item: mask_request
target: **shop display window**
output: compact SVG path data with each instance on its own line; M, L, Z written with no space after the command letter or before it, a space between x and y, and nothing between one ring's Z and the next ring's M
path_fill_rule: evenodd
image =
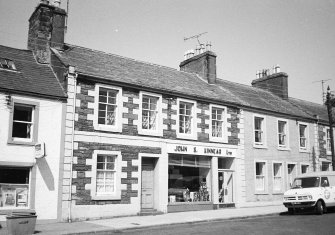
M169 203L175 203L182 202L186 203L201 202L206 202L211 201L210 161L210 157L188 156L178 156L174 155L169 157L169 170L168 193L168 197Z
M27 168L19 169L21 168L0 168L0 208L15 208L28 207L29 185L29 169Z

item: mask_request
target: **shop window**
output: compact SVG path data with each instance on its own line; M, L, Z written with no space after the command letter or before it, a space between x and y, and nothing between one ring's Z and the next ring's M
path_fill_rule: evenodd
M259 116L254 116L254 147L266 147L266 143L265 138L266 137L265 132L265 117Z
M1 167L0 170L0 208L27 208L29 205L29 175L30 171L29 168L11 168Z
M121 191L120 187L121 185L120 173L121 169L121 162L120 164L121 159L120 152L110 151L102 151L96 150L93 155L93 159L94 163L92 168L93 172L92 183L93 187L91 193L93 200L107 200L120 199Z
M266 163L264 162L256 162L255 165L256 182L255 185L256 191L265 191L266 177Z
M276 191L282 191L283 180L282 173L282 163L273 163L273 190Z
M282 120L278 120L278 147L281 148L287 148L288 146L288 132L287 121Z
M96 93L95 100L96 100L94 125L96 129L110 131L115 131L119 132L122 130L121 119L122 103L121 101L122 93L120 88L106 86L98 85L96 87Z
M202 156L183 156L175 155L169 157L169 166L168 193L168 197L169 203L176 203L181 202L185 203L202 202L206 202L211 201L211 178L210 158Z
M13 112L9 115L11 115L10 119L12 122L9 129L9 138L8 143L29 143L33 144L37 141L38 113L38 103L33 102L21 101L14 99L13 104Z
M0 58L0 68L11 70L16 70L16 67L13 61L8 59L2 58Z
M221 106L212 106L211 104L211 120L210 133L211 131L210 139L211 141L220 142L225 142L227 141L226 130L225 132L226 126L225 128L226 122L225 123L226 115L226 108Z
M305 124L299 124L299 144L300 150L306 151L308 146L308 140L307 125Z
M179 100L178 98L178 126L177 137L179 138L192 139L196 139L196 128L195 109L195 102L188 101L184 100Z
M162 111L161 104L161 96L140 92L140 101L141 99L140 108L141 112L140 113L140 119L141 121L139 125L139 133L142 134L161 136L162 134L162 126L161 109Z

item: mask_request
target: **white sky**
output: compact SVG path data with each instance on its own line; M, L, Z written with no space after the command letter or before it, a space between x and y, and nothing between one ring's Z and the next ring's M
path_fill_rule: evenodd
M184 42L183 38L201 33L208 32L198 39L202 42L212 41L212 49L217 55L217 77L227 80L250 85L255 76L256 70L267 69L279 63L282 72L286 72L289 76L289 96L319 103L322 103L322 95L321 83L316 81L333 79L325 82L325 90L328 84L331 90L335 90L335 0L176 0L70 0L69 8L68 29L65 42L178 69L185 50L194 49L197 44L195 39ZM28 20L39 0L0 0L0 44L17 48L26 49L27 42ZM66 9L66 0L62 0L62 8Z

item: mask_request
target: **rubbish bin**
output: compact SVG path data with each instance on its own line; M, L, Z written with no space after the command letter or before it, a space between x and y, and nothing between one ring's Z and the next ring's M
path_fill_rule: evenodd
M8 235L30 235L34 233L35 229L37 215L33 212L29 212L25 213L21 212L16 212L18 213L10 213L12 214L6 216L6 221L8 233Z

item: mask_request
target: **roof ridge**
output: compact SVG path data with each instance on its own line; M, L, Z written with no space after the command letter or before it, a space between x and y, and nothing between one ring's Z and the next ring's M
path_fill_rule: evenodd
M172 70L179 72L183 72L177 69L166 66L161 65L153 63L140 60L115 54L98 50L89 48L76 45L66 43L66 45L87 50L94 52L101 53L107 55L113 56L125 59L132 61L133 61L145 64L162 68L164 68ZM65 49L64 52L66 51Z

